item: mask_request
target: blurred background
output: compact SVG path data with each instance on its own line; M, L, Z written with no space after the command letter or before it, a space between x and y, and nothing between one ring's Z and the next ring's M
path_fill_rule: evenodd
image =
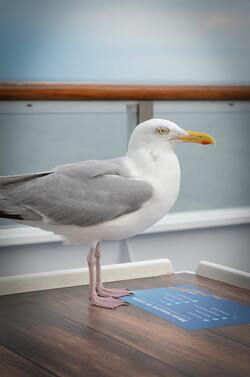
M0 82L41 82L185 85L250 85L250 2L246 0L233 1L229 0L206 1L194 0L129 0L125 1L35 0L0 0ZM250 172L249 166L250 154L250 101L151 101L152 116L172 120L183 128L211 133L218 140L215 147L203 147L196 145L181 145L177 147L182 169L182 182L180 195L172 213L182 217L172 217L170 221L189 221L191 215L195 220L189 230L182 228L174 232L166 225L165 232L152 232L146 236L141 235L124 243L106 244L105 263L119 263L134 260L170 257L176 270L194 270L200 259L204 258L250 272L249 243ZM15 174L48 170L56 165L88 159L102 159L123 155L126 151L128 138L136 123L137 102L129 101L0 101L0 175ZM50 241L45 237L43 243L30 241L31 233L27 234L28 243L17 233L5 233L13 223L2 221L0 233L0 276L74 268L83 266L84 254L81 248L64 246L57 240ZM201 229L197 224L201 218L211 219Z
M1 55L0 66L0 81L17 80L46 81L59 81L63 82L76 81L96 83L104 82L157 83L224 83L222 84L250 82L249 50L250 39L249 34L250 4L248 0L213 0L209 1L195 0L129 0L125 2L120 0L94 0L90 1L80 0L42 0L0 0Z

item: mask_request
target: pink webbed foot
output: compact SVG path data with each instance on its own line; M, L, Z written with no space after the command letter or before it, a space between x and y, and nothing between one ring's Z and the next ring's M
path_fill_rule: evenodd
M127 305L129 305L128 304L120 300L110 297L101 297L96 294L94 294L90 296L90 299L93 305L104 308L109 309L115 309L120 306Z
M116 298L129 295L131 295L135 294L127 289L117 288L111 289L102 287L98 288L97 287L97 292L99 296L109 298L107 297L112 297Z

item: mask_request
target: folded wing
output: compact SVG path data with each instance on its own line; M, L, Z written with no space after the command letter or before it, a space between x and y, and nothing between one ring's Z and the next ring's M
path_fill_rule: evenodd
M70 225L88 226L99 224L138 210L152 197L152 186L147 182L130 177L127 170L119 159L105 161L86 161L82 163L65 166L56 168L54 171L35 175L25 175L23 178L5 177L0 178L0 216L21 220L43 220L47 222L59 224Z

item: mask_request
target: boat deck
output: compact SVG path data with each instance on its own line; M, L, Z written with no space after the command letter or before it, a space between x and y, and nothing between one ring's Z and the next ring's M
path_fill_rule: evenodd
M244 325L189 332L131 305L121 307L116 310L107 310L89 305L87 286L78 286L67 288L57 289L4 296L0 297L0 364L2 377L34 376L39 377L59 376L86 377L182 377L186 376L203 377L219 376L233 377L250 375L250 325ZM135 289L169 286L176 284L195 284L228 298L235 299L241 303L250 304L250 292L227 284L185 273L165 276L125 281L105 284L106 286L127 287Z

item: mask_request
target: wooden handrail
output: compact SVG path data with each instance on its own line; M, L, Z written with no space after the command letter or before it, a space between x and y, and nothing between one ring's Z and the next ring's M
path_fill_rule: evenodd
M131 85L109 84L81 84L30 82L32 83L13 82L9 83L0 83L0 100L108 100L151 100L241 100L250 100L250 86L232 85L228 86L214 85Z

